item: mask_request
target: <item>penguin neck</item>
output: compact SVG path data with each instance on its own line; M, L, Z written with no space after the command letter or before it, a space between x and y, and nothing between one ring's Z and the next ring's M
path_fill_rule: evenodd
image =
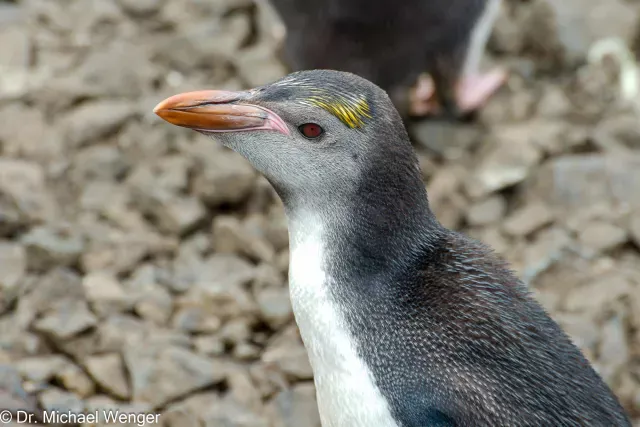
M354 187L327 192L325 197L312 203L285 203L289 224L291 250L295 251L303 245L311 245L320 250L325 273L336 279L350 280L377 275L404 268L428 249L436 245L442 230L429 207L425 187L417 171L403 174L396 169L385 176L373 175L375 179L364 179Z

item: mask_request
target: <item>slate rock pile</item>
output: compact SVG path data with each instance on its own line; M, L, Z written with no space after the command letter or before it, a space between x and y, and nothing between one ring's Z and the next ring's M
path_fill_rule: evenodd
M288 239L283 209L270 186L239 156L192 132L166 125L151 114L158 100L178 92L206 88L241 89L271 81L288 72L276 55L283 29L265 2L256 0L25 0L0 3L0 400L9 409L88 411L113 407L125 412L160 412L163 426L319 427L311 369L293 320L287 289ZM635 96L619 86L637 71L620 46L634 46L639 6L621 0L607 3L607 14L588 13L604 6L599 1L507 1L490 44L492 60L514 69L507 85L471 124L425 122L410 124L434 210L444 224L486 241L505 257L613 387L640 427L640 124ZM594 59L593 44L609 36L619 38L603 46L609 54Z

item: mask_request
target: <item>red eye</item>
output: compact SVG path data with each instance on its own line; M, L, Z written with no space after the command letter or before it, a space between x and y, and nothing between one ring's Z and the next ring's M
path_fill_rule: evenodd
M324 130L319 125L312 123L307 123L300 126L299 127L300 132L307 138L312 139L316 138L323 134Z

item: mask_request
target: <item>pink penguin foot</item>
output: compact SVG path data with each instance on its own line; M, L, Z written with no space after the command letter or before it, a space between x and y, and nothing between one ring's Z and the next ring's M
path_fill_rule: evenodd
M464 78L459 81L456 90L457 103L459 111L464 114L472 112L478 109L487 102L490 97L507 81L508 73L502 69L494 69L487 73L479 75L472 75ZM435 96L435 85L430 76L421 75L418 80L410 95L410 114L416 117L426 116L432 114L439 114L442 108L438 103Z
M479 75L474 75L464 78L459 82L457 90L457 99L459 110L464 113L475 111L485 104L494 93L506 82L508 75L506 71L502 69L495 69L485 74Z

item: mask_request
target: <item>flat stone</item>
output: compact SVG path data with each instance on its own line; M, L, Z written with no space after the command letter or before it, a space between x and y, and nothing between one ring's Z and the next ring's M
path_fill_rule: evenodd
M618 314L607 321L604 325L598 355L598 363L600 366L600 373L605 381L611 383L615 378L626 366L629 361L629 345L625 328L625 323Z
M296 328L291 327L275 338L273 340L265 350L261 358L262 362L269 364L274 364L285 374L297 380L313 379L313 373L306 350L302 344L297 332Z
M226 399L214 402L202 417L204 427L232 426L243 427L270 427L269 421L259 412L253 410L233 399L227 398Z
M512 213L506 220L503 226L504 231L513 236L522 237L527 236L553 221L554 215L550 208L546 204L535 202L528 204Z
M466 215L467 223L471 226L484 226L498 222L504 215L506 211L506 202L503 196L499 195L494 195L484 200L474 203L467 211Z
M39 394L39 400L45 411L81 413L84 408L83 402L73 394L56 388L50 388Z
M239 74L249 87L257 87L274 81L286 75L287 71L282 62L277 60L274 54L273 47L266 44L259 44L250 48L244 49L234 56L234 63L238 68Z
M281 288L267 288L259 290L254 294L257 302L261 317L274 329L278 329L293 319L293 313L288 288L283 287Z
M121 399L128 399L130 395L129 386L125 374L124 364L120 355L112 353L89 357L85 362L86 367L89 373L104 390L115 397Z
M566 253L572 246L571 240L567 232L559 228L552 228L550 229L541 231L532 244L527 246L524 253L524 265L521 274L522 280L526 283L528 283L555 264L562 260Z
M14 412L20 410L24 410L31 413L40 414L35 397L26 392L23 387L22 381L18 372L14 367L4 364L0 364L0 400L2 403L2 409Z
M222 356L225 352L225 344L220 336L216 335L201 335L194 338L194 346L198 353L203 354L207 356Z
M630 220L629 226L629 230L631 237L638 248L640 248L640 216L633 216Z
M32 222L45 220L56 214L57 209L52 197L45 185L45 175L42 167L37 164L22 160L0 158L0 207L6 203L7 209L13 210L15 217L6 216L9 212L4 211L0 212L0 217L4 220L13 219L13 223L0 226L0 231L5 227L9 226L11 231L15 226L27 225Z
M36 318L55 309L61 304L68 304L69 301L74 302L84 302L84 292L80 277L70 270L61 268L56 268L34 281L28 292L19 299L16 313L17 317L15 320L18 325L26 327Z
M85 301L78 301L68 300L60 303L52 310L44 314L40 319L35 322L34 327L38 331L49 335L56 340L66 340L96 325L97 319L94 314L90 311Z
M117 279L113 276L107 273L95 272L85 276L82 281L86 296L95 311L100 314L104 314L111 313L115 311L122 311L130 306L127 296L123 288Z
M270 403L268 409L271 415L274 427L321 427L315 396L315 389L312 383L300 383L294 387L280 392L276 396Z
M466 187L468 193L475 198L479 198L495 191L501 190L524 181L541 159L541 152L531 140L527 129L507 130L503 129L493 137L495 144L490 146L480 156L479 165L468 181Z
M127 122L137 114L136 105L125 101L113 100L100 100L86 103L75 109L64 118L61 125L65 133L68 146L73 147L79 147L87 144L93 141L99 140L113 134Z
M637 22L636 17L638 10L637 6L621 0L613 0L606 5L596 0L571 0L563 2L544 0L547 5L553 10L558 37L565 52L571 62L576 62L586 59L589 51L594 43L605 38L617 37L629 43L634 34Z
M0 271L2 271L2 277L0 277L0 311L14 300L18 291L17 287L26 274L27 262L26 250L23 245L7 241L0 240Z
M600 332L596 323L588 315L564 314L558 313L554 315L554 319L560 324L563 329L571 338L575 345L584 350L594 351L599 340L600 336Z
M21 241L25 246L27 253L27 260L29 268L42 271L55 266L70 266L76 263L84 248L84 240L77 230L69 226L49 226L45 225L34 228L22 237Z
M124 360L131 379L133 399L138 402L144 402L156 407L164 405L170 401L200 389L217 384L225 378L225 368L221 362L195 354L183 348L176 347L142 346L133 344L124 349Z
M56 373L56 377L65 389L72 392L81 398L85 398L94 394L95 392L95 386L93 382L83 370L74 364L66 364L61 370Z
M213 222L213 237L215 250L219 253L234 253L244 255L256 261L272 262L275 256L275 250L263 236L253 234L236 218L232 216L217 216Z
M219 149L213 151L209 141L205 147L198 146L194 147L194 155L200 155L196 159L197 165L193 183L194 194L213 207L223 204L235 204L244 200L248 197L256 179L256 172L248 162L236 153Z
M410 132L413 138L417 143L426 148L449 160L461 159L476 143L480 141L482 135L481 130L477 125L464 125L443 120L441 121L422 121L410 127Z
M164 200L159 203L156 213L158 225L162 231L181 235L191 230L204 220L207 213L205 208L197 197L174 197L168 200Z
M597 278L584 285L574 289L568 294L565 303L566 310L577 312L588 312L592 313L601 311L620 298L632 292L632 286L626 278L620 275L615 274Z
M622 228L607 222L597 221L591 221L580 233L579 240L583 247L592 254L596 254L600 252L611 250L623 244L627 241L628 237L626 230Z
M16 367L22 377L30 381L38 383L46 383L65 367L72 363L67 359L60 355L52 355L50 356L38 356L21 359L16 365Z
M630 209L640 208L640 155L631 153L624 155L605 155L593 154L569 155L556 158L544 164L536 171L535 178L531 180L523 197L532 197L547 203L559 216L566 212L573 212L582 210L589 206L604 205L612 208L616 206L626 206Z
M118 0L118 3L123 10L128 13L134 16L139 17L143 17L152 15L158 12L160 8L165 4L165 0Z
M201 262L193 265L187 269L178 271L179 276L178 280L186 282L189 290L182 298L181 304L204 305L208 311L223 319L236 317L246 313L253 313L256 307L245 287L255 278L255 270L253 266L240 258L230 255L216 254Z
M85 403L87 412L91 413L98 412L98 423L95 425L91 425L91 427L106 427L116 425L123 427L150 427L155 423L118 423L114 424L113 420L108 420L105 415L110 414L115 414L117 410L121 414L151 414L155 414L154 410L150 405L139 402L128 403L130 402L118 402L105 395L97 395L86 399ZM164 417L160 417L160 421L163 426Z
M187 306L183 307L178 307L173 317L172 325L176 329L191 333L211 333L220 329L221 325L221 321L215 314L211 313L202 306Z

